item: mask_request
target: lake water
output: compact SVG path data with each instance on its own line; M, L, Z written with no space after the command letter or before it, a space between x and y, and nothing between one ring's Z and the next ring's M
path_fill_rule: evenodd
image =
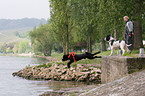
M43 93L49 91L58 90L62 88L67 88L81 86L85 86L86 84L82 82L79 83L75 82L56 81L46 80L29 80L18 77L13 77L12 74L14 72L20 71L19 70L24 68L29 65L32 66L36 64L42 64L48 62L47 60L40 58L23 57L5 56L0 56L0 96L38 96Z

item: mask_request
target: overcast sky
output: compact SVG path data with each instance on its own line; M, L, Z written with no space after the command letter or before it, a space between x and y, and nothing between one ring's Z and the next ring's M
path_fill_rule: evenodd
M49 5L49 4L48 0L0 0L0 19L15 19L30 18L36 18L40 19L42 18L46 19L50 18Z

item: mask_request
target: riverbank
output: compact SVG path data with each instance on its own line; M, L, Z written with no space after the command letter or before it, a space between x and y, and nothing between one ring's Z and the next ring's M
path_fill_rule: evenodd
M56 58L54 58L50 56L45 56L33 55L33 57L43 58L48 60L50 62L55 62L53 61L58 62L60 62L61 59L59 58L54 57Z

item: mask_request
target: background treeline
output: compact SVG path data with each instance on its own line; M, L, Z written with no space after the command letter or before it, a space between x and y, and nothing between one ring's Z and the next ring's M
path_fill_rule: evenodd
M61 52L62 48L65 55L66 54L70 52L68 51L85 49L90 52L95 48L100 48L100 45L102 50L106 50L106 45L104 39L105 36L109 34L115 36L116 39L124 39L125 22L123 21L123 17L127 15L133 21L134 25L134 34L135 32L134 39L133 48L136 49L142 47L142 40L145 39L144 33L145 31L145 1L143 0L49 0L50 4L51 13L51 17L48 23L44 25L40 25L38 29L34 28L30 33L30 37L32 41L32 45L35 51L39 51L44 53L46 55L51 55L52 48L53 49L54 49ZM98 47L93 47L96 46Z

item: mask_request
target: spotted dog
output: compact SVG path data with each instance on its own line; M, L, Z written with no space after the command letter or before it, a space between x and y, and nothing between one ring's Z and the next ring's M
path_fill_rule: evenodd
M126 45L125 40L118 40L116 41L111 35L107 35L104 39L106 41L108 41L111 49L111 54L108 56L112 56L114 51L114 48L119 47L120 47L122 51L122 55L124 55L125 51L125 49L124 49Z
M71 63L84 59L89 58L87 59L101 58L101 56L95 56L95 55L100 53L100 51L93 54L88 52L86 52L82 54L76 54L73 52L69 53L71 54L63 55L63 57L62 61L71 60L67 63L67 67L70 68Z

